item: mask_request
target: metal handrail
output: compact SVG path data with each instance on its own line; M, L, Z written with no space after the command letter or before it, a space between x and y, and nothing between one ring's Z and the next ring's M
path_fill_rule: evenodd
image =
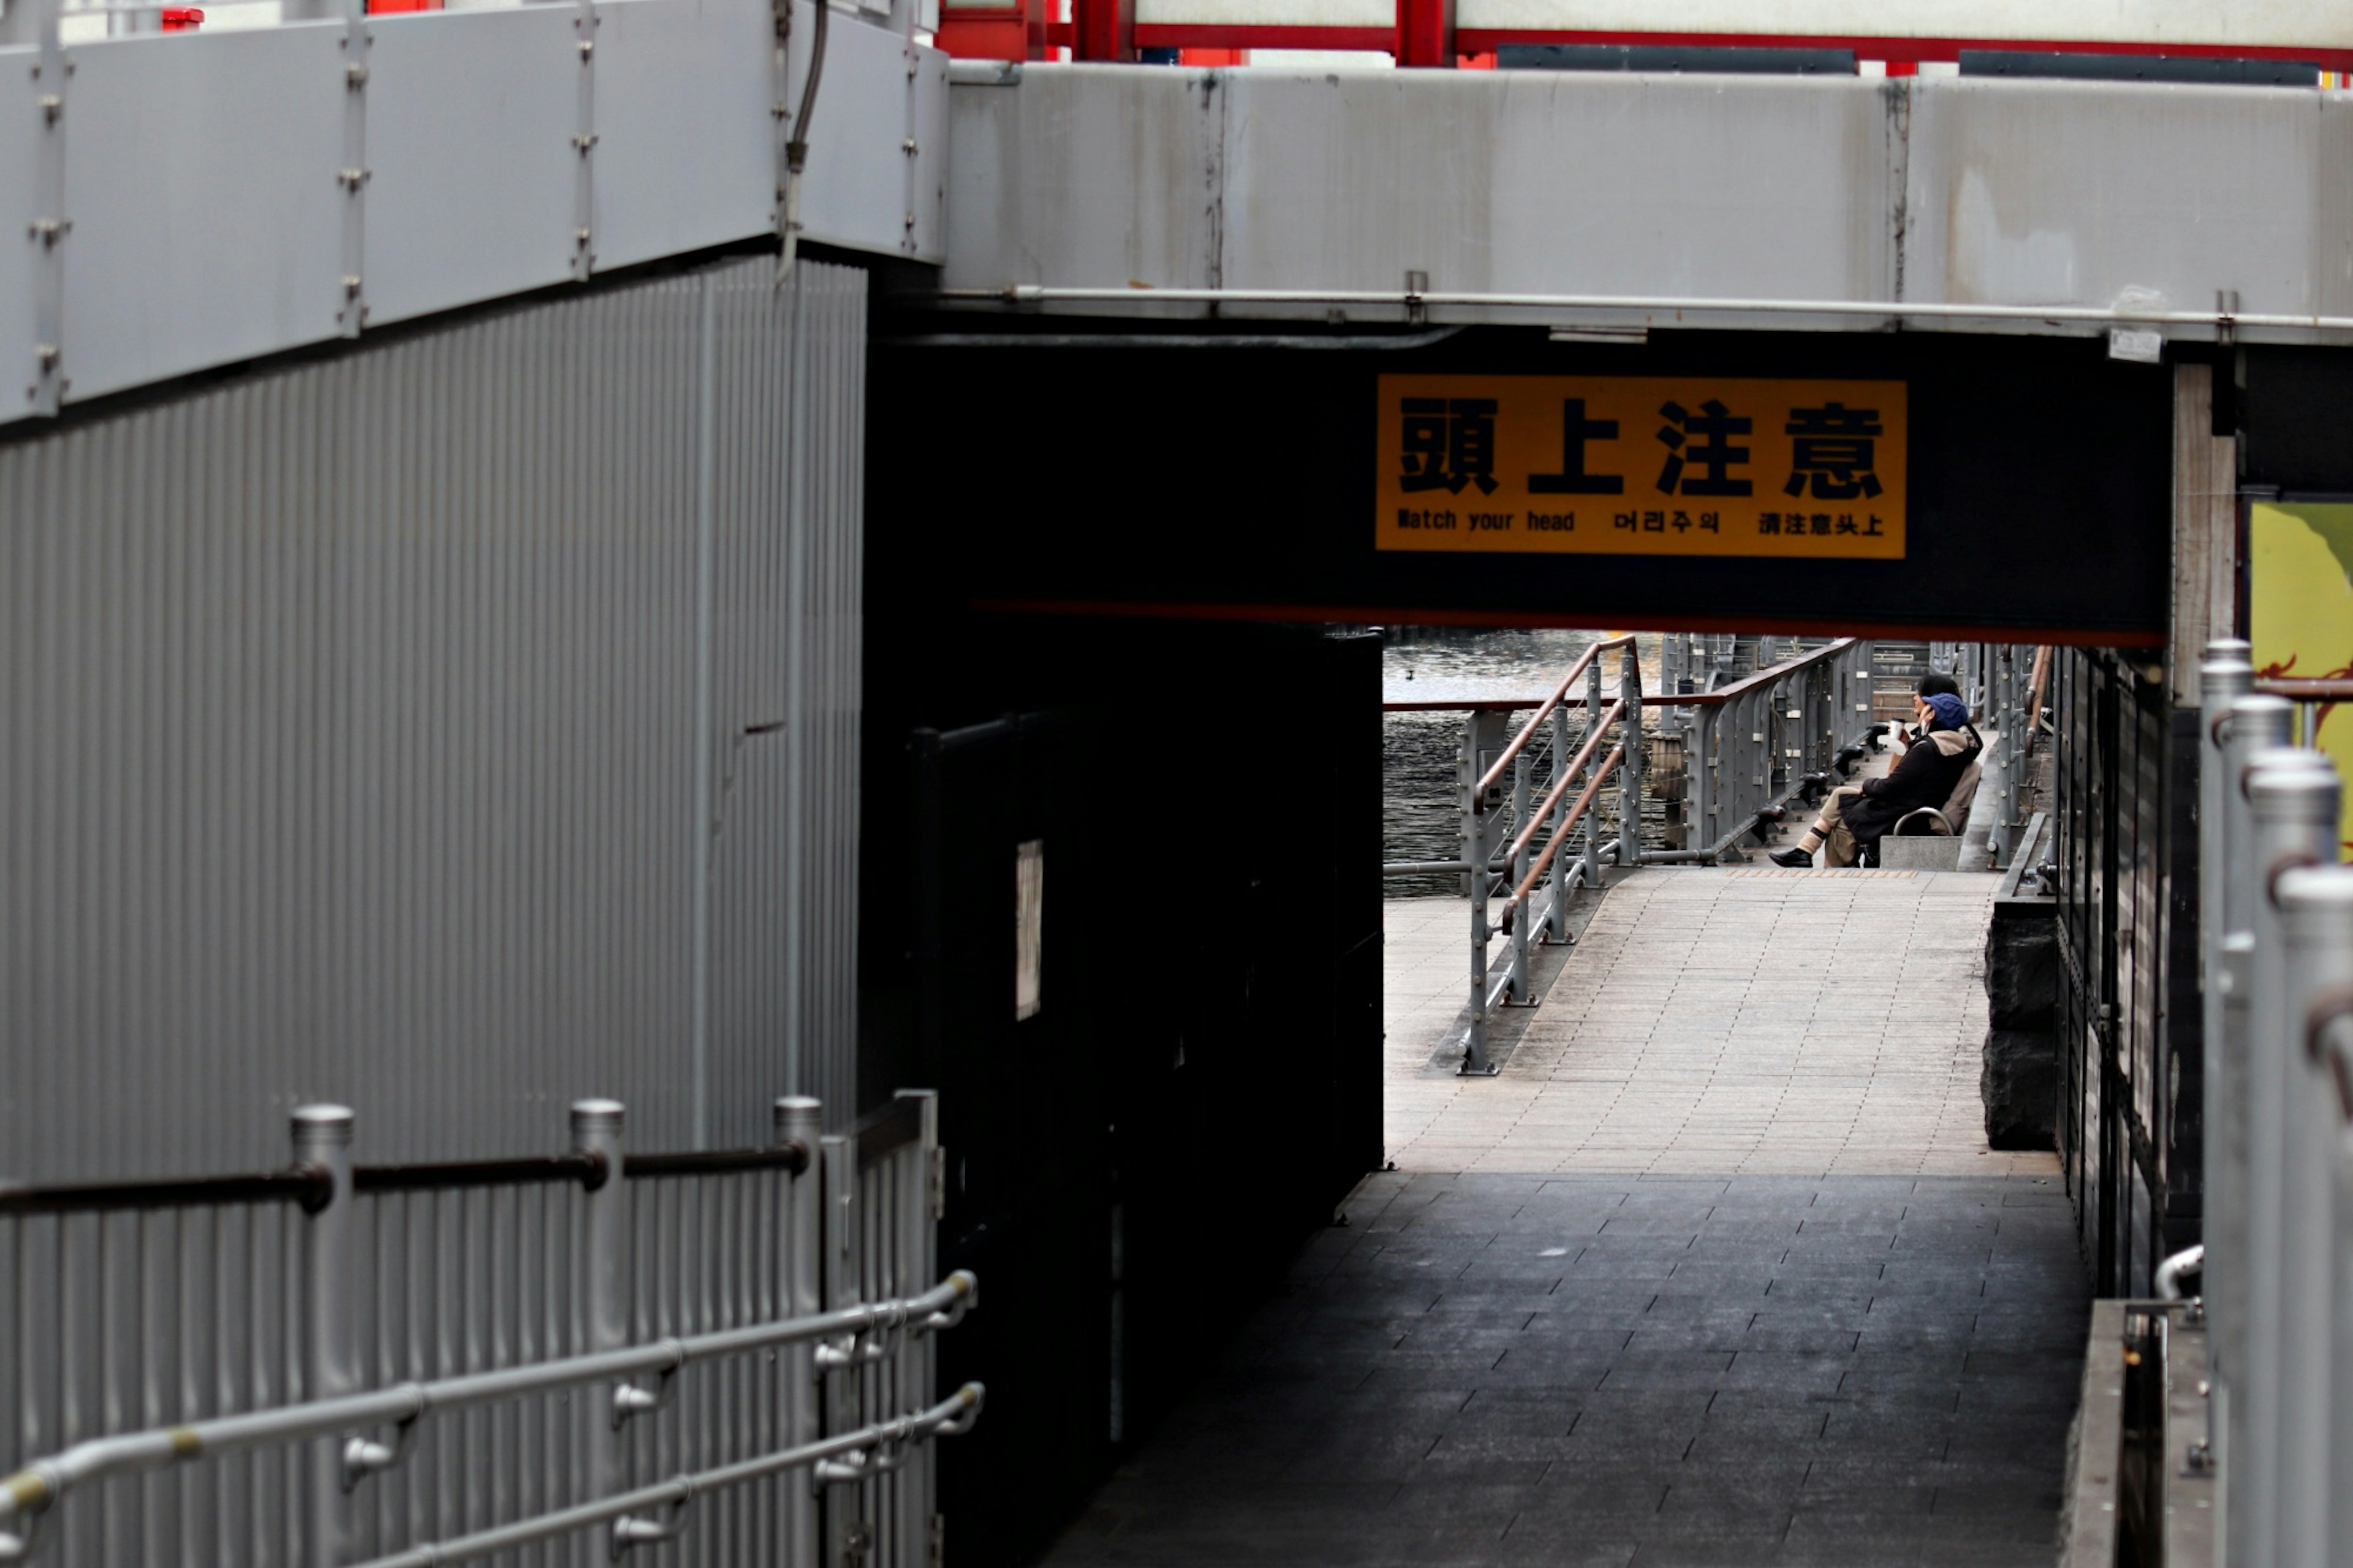
M834 1458L964 1432L978 1415L986 1395L983 1384L966 1382L953 1396L930 1409L800 1446L706 1470L680 1475L663 1482L442 1542L423 1544L361 1564L358 1568L435 1568L547 1540L598 1523L614 1522L614 1556L634 1544L649 1544L674 1538L683 1524L682 1511L701 1494ZM632 1516L664 1506L672 1516L656 1524ZM881 1473L888 1465L860 1467L867 1473Z
M29 1185L0 1189L0 1216L113 1212L240 1204L292 1203L313 1214L332 1200L332 1174L317 1165L299 1164L284 1170L247 1174L105 1183Z
M1563 795L1589 761L1607 732L1608 727L1623 718L1626 706L1622 699L1612 702L1594 723L1580 748L1559 771L1558 777L1542 800L1529 811L1527 820L1514 838L1505 847L1501 858L1508 864L1527 849ZM1583 800L1557 827L1556 837L1575 825L1583 808ZM1605 763L1597 775L1607 773L1615 761L1622 759L1622 744L1610 762ZM1545 855L1548 865L1553 850L1549 846Z
M1472 812L1482 811L1485 794L1499 784L1504 774L1535 736L1546 719L1564 701L1569 686L1587 671L1603 651L1634 647L1637 639L1630 634L1597 642L1579 654L1549 697L1541 701L1535 711L1477 783L1472 795Z
M1562 847L1568 842L1568 831L1578 825L1590 808L1610 773L1624 762L1626 748L1622 739L1604 760L1577 797L1543 852L1507 900L1507 908L1517 911L1542 882Z
M1672 700L1679 705L1700 707L1723 705L1759 689L1770 685L1798 671L1832 661L1856 646L1861 638L1842 637L1744 677L1712 692L1686 694Z
M2253 683L2253 689L2259 693L2300 701L2327 701L2353 700L2353 679L2313 678L2258 678Z
M1764 684L1827 659L1852 647L1859 639L1848 637L1751 674L1712 692L1644 694L1645 707L1706 708L1720 707ZM1538 719L1549 713L1553 706L1585 708L1586 698L1556 692L1550 699L1528 697L1383 701L1384 712L1430 711L1516 711L1536 704L1543 704ZM1492 788L1500 777L1500 763L1482 782L1483 788ZM1630 637L1598 645L1593 651L1634 640ZM2353 681L2344 682L2348 696L2353 696ZM1569 679L1583 669L1581 659ZM1522 739L1525 739L1528 727L1523 727Z
M839 1335L905 1328L917 1334L954 1325L976 1297L976 1277L961 1269L919 1296L842 1308L815 1315L663 1340L632 1347L460 1375L89 1440L32 1463L0 1481L0 1521L38 1518L72 1489L93 1479L157 1469L203 1458L223 1457L273 1444L328 1436L356 1427L398 1426L406 1431L428 1414L512 1399L610 1379L674 1373L691 1361ZM385 1467L381 1458L363 1458L360 1439L345 1449L345 1467L353 1477ZM30 1530L21 1535L0 1534L0 1562L21 1559L30 1547Z

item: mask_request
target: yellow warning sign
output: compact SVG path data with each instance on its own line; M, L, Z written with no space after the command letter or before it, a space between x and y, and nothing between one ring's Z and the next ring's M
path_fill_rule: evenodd
M1695 376L1645 377L1395 374L1380 376L1377 549L1394 551L1612 553L1901 560L1905 552L1906 384L1894 381L1798 381Z

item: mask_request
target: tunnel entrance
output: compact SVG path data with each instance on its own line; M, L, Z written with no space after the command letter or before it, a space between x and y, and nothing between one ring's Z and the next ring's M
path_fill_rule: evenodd
M1200 331L1139 347L1115 324L977 335L936 316L898 319L877 339L875 417L942 428L930 462L871 466L867 813L865 929L868 1083L937 1081L950 1108L947 1252L1022 1291L945 1375L1021 1368L942 1482L963 1550L996 1562L1325 1560L1494 1561L1558 1551L1562 1528L1608 1514L1595 1561L1752 1561L1763 1531L1790 1552L2014 1552L2051 1526L2087 1292L2140 1274L2183 1199L2181 1129L2068 1134L2057 1154L1989 1151L1976 1099L1990 873L1645 868L1599 902L1588 953L1657 948L1547 1004L1559 1031L1477 1085L1416 1063L1381 995L1409 939L1381 883L1379 626L1603 626L2039 644L2065 672L2062 712L2165 710L2164 647L2176 625L2176 432L2231 415L2183 407L2173 371L2109 363L2094 345L2021 339L1680 337L1599 346L1481 328L1381 342ZM2172 785L2116 787L2116 747L2094 742L2038 854L2092 860L2106 898L2159 873ZM1733 508L1603 505L1610 548L1525 548L1527 482L1659 484L1735 478L1724 447L1776 470ZM1398 480L1483 500L1479 464L1519 487L1514 548L1397 549ZM1900 552L1828 500L1822 548L1795 425L1841 424L1832 487L1859 486L1856 411L1871 413L1878 483L1903 504ZM1551 464L1511 466L1544 426L1509 404L1523 394L1550 402ZM1012 919L1022 856L1045 867L1038 923ZM1708 1012L1706 1063L1669 1010ZM2143 811L2155 831L2118 851L2117 814ZM1738 397L1770 384L1789 406L1742 414ZM1805 552L1763 528L1803 512ZM1435 1557L1451 1518L1472 1532Z

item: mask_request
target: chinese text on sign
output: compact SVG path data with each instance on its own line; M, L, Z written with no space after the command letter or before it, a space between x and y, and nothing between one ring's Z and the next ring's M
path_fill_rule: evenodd
M1905 555L1906 389L1903 382L1462 375L1381 375L1377 548L1387 551L1678 554L1894 560Z

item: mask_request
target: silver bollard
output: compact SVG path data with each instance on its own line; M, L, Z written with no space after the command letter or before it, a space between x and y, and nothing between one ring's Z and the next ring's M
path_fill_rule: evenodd
M586 1194L582 1264L585 1351L592 1352L621 1348L628 1339L628 1279L622 1252L626 1194L622 1185L625 1108L618 1100L593 1099L575 1101L570 1109L574 1149L603 1159L603 1178ZM620 1489L624 1472L624 1444L617 1383L607 1383L579 1402L588 1422L589 1498L604 1498Z
M2237 1169L2223 1154L2217 1126L2229 1093L2221 1079L2224 1034L2220 965L2225 925L2222 907L2226 864L2222 852L2226 760L2224 749L2231 703L2250 692L2253 673L2243 643L2232 639L2209 642L2201 669L2201 734L2200 784L2200 870L2201 1030L2204 1087L2203 1192L2205 1264L2203 1287L2211 1321L2216 1311L2215 1289L2220 1275L2236 1265L2226 1258L2236 1238L2222 1221L2241 1201L2232 1187ZM2213 1334L2210 1363L2218 1382L2232 1373Z
M294 1164L323 1172L329 1182L327 1202L308 1217L308 1321L303 1349L304 1400L323 1399L354 1392L359 1385L355 1363L355 1316L350 1284L353 1110L340 1105L315 1104L298 1107L290 1115ZM342 1559L350 1522L340 1441L327 1437L310 1444L309 1561L318 1568L333 1568Z
M2338 1212L2336 1179L2346 1122L2327 1041L2334 1026L2347 1016L2353 988L2353 869L2335 866L2284 873L2277 880L2278 916L2284 948L2284 1004L2275 1016L2287 1069L2283 1226L2283 1312L2278 1332L2284 1368L2279 1419L2279 1560L2286 1564L2344 1563L2346 1556L2330 1549L2332 1513L2344 1514L2348 1506L2332 1496L2333 1393L2346 1372L2337 1363L2353 1350L2336 1342L2337 1242L2348 1216Z
M2283 1348L2284 1212L2288 1173L2283 1163L2292 1061L2286 1049L2284 947L2275 900L2277 878L2286 869L2332 859L2339 790L2333 770L2318 753L2278 747L2248 757L2243 788L2252 816L2251 850L2242 879L2248 883L2249 985L2246 1040L2248 1184L2247 1287L2243 1373L2233 1394L2245 1401L2244 1447L2232 1493L2242 1510L2231 1526L2234 1559L2244 1568L2302 1568L2281 1552L2281 1423L2288 1370Z
M807 1153L807 1164L792 1178L788 1208L788 1234L785 1239L786 1268L786 1312L794 1317L812 1317L825 1309L821 1290L822 1176L818 1163L822 1126L822 1105L814 1098L790 1096L778 1098L773 1105L773 1135L777 1144L797 1143ZM817 1376L809 1345L805 1342L785 1346L781 1356L784 1371L787 1444L797 1447L815 1442L821 1434ZM786 1487L786 1546L782 1562L792 1568L818 1561L820 1503L807 1486Z
M2246 1331L2248 1115L2246 1044L2252 887L2250 810L2243 786L2247 760L2266 748L2284 745L2293 706L2269 696L2243 696L2227 703L2218 736L2222 744L2214 826L2201 836L2215 843L2216 877L2200 894L2216 921L2214 969L2209 986L2217 1029L2208 1041L2207 1169L2221 1175L2207 1212L2205 1280L2215 1360L2228 1388L2242 1374ZM2226 1456L2238 1433L2225 1422L2221 1453Z

